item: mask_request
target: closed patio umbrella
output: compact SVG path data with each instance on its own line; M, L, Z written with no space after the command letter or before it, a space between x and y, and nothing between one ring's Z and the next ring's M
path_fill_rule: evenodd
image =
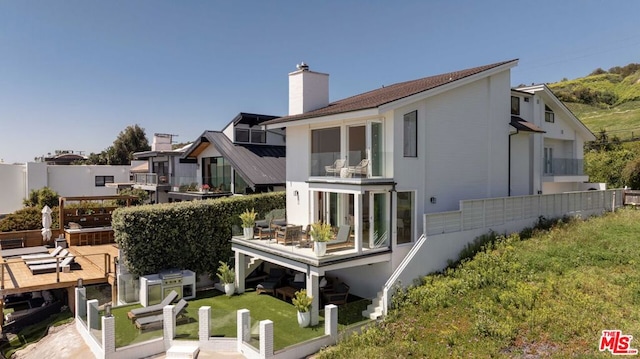
M42 215L42 225L43 227L41 231L43 237L43 241L46 242L50 241L52 234L51 230L52 220L51 214L52 212L48 205L45 205L41 211Z

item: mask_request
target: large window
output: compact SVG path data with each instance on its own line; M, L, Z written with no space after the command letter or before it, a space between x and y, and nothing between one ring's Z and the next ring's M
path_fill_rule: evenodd
M520 98L516 96L511 96L511 114L514 115L520 115Z
M202 158L202 165L204 169L203 174L202 183L207 184L213 189L217 189L221 191L230 191L231 187L231 165L222 157Z
M549 147L545 147L544 150L544 174L553 174L553 148Z
M414 213L415 208L414 205L414 199L413 192L397 192L397 244L409 243L413 241Z
M413 111L404 115L404 138L403 149L404 157L417 157L417 111Z
M251 130L251 142L254 143L266 143L266 131L262 130Z
M259 129L236 128L235 128L235 142L252 143L266 143L266 131Z
M240 175L237 171L234 171L234 193L239 194L244 194L248 193L248 190L251 191L251 189L246 182Z
M340 127L334 127L330 128L311 130L311 176L325 176L326 174L325 168L334 164L336 160L341 159L340 136Z
M249 142L249 129L245 129L237 128L235 130L235 141L238 142Z
M546 104L545 106L545 122L554 123L555 119L554 118L554 114L552 110Z
M106 183L114 183L114 176L95 176L95 186L98 187L105 187Z

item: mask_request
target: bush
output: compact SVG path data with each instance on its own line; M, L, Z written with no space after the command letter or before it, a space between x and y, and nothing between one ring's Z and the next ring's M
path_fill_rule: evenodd
M29 197L23 200L23 205L26 207L34 207L43 208L46 204L51 208L59 206L59 194L48 187L44 187L38 190L32 190L29 195Z
M0 221L0 232L31 230L42 229L42 217L41 208L35 207L26 207L8 215ZM52 207L52 229L59 228L58 213L58 207Z
M232 254L230 242L233 226L241 226L239 215L247 209L255 208L258 213L266 213L273 209L285 207L285 196L284 192L230 197L209 200L128 207L116 209L112 215L112 224L116 241L126 257L122 260L132 274L139 275L155 273L161 270L171 268L191 269L199 273L215 273L220 260L226 262Z
M622 180L624 184L628 186L632 189L640 189L640 158L637 158L628 162L624 168L622 172Z

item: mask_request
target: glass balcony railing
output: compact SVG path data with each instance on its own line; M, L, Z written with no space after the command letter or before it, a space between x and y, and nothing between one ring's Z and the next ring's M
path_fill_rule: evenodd
M164 175L160 175L153 173L135 173L134 176L134 183L136 184L149 185L168 184L168 176Z
M553 158L552 160L545 163L543 163L544 175L549 176L569 176L574 175L579 176L584 175L584 161L580 159Z
M364 151L351 151L348 155L344 155L340 152L311 153L310 177L328 177L351 178L367 178L384 177L385 171L384 163L385 153L374 154L368 157Z

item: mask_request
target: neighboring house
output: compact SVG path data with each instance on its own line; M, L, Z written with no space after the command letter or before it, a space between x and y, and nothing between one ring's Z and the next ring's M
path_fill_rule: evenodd
M306 274L308 291L314 296L314 308L318 308L318 279L328 273L345 281L351 286L351 293L372 299L425 231L424 214L457 211L462 200L503 197L579 188L579 183L587 180L580 169L557 176L555 164L562 158L571 166L582 162L582 142L593 139L593 135L544 87L524 88L513 92L510 86L510 69L517 65L517 59L390 85L329 104L328 75L312 71L304 63L289 75L289 115L265 122L267 130L287 128L287 167L286 172L287 222L302 225L322 221L335 227L351 225L353 240L346 251L319 258L313 258L284 246L261 246L255 241L232 240L239 278L243 278L247 257L258 259ZM529 103L522 101L519 115L510 115L511 96L529 99ZM554 163L547 168L543 163L544 152ZM543 122L551 111L555 117L555 123ZM553 148L552 153L543 148Z
M0 182L2 186L0 193L0 214L5 214L13 212L23 207L22 200L27 198L31 190L37 190L47 186L62 196L70 197L79 196L95 196L116 195L117 190L108 185L119 182L129 182L130 166L90 165L49 165L45 163L28 162L24 164L0 164Z
M204 184L209 185L209 192L216 192L230 194L244 194L283 190L285 185L285 129L277 128L266 130L260 125L264 122L278 117L256 114L240 113L221 131L204 131L183 154L182 158L197 162L197 187L201 189ZM208 196L206 193L173 193L169 195L176 200L191 199L195 196Z
M172 149L172 135L155 133L150 151L138 152L133 155L134 160L142 160L146 162L137 162L135 166L133 161L131 170L133 179L133 187L145 190L149 192L151 201L155 203L165 203L169 202L169 193L172 191L179 191L180 186L187 186L196 182L195 173L197 166L195 160L182 158L183 155L190 145L177 149Z
M540 193L557 193L591 189L601 189L600 185L588 184L588 176L584 174L584 162L583 149L585 141L594 141L595 137L550 90L545 84L514 89L511 93L511 105L512 125L515 130L511 134L511 195L522 195ZM523 120L529 121L533 126L518 126Z
M44 162L50 165L70 165L75 162L79 161L83 161L88 158L81 152L83 151L76 152L69 150L57 150L54 155L49 155L45 157L44 156L40 158L41 162Z

